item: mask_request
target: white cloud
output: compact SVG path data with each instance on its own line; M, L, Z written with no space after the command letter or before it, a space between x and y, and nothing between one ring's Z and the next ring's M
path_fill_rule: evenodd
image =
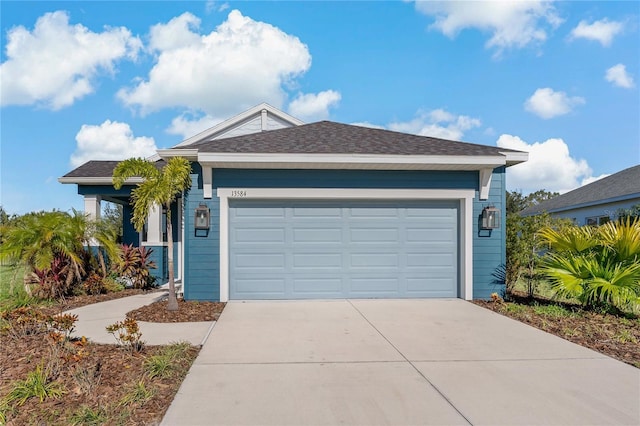
M125 58L134 59L141 46L140 40L124 27L106 28L100 33L92 32L81 24L69 25L69 15L62 10L42 15L37 21L32 32L22 26L11 28L7 35L6 55L8 59L0 66L0 105L29 105L38 103L55 110L68 106L94 91L94 80L101 71L113 74L116 61Z
M202 35L197 30L201 21L187 12L165 24L158 24L152 28L150 44L157 54L157 61L146 79L131 88L121 89L117 96L127 105L140 108L143 114L166 107L183 107L204 112L212 116L226 117L262 102L267 102L280 108L287 97L284 88L291 84L294 79L307 71L312 63L307 46L296 37L285 33L277 27L245 17L236 9L229 13L228 18L211 33Z
M580 186L583 186L591 183L604 178L610 176L610 174L602 174L598 176L591 176L583 178L581 182Z
M472 28L491 33L491 38L484 44L488 48L497 48L497 56L506 48L521 48L531 44L541 43L545 41L547 37L545 26L556 28L562 21L555 11L550 1L423 1L416 1L416 9L423 14L435 17L435 22L429 27L440 31L448 37L453 38L461 31L467 28Z
M179 116L174 118L171 123L171 125L166 131L171 134L181 135L183 139L189 138L222 122L224 120L213 117L209 115L205 115L198 117L188 113L184 113Z
M526 110L535 114L544 119L547 119L567 114L576 106L581 105L585 103L585 99L581 97L570 97L564 92L557 92L550 88L539 88L534 93L524 104Z
M572 30L569 37L570 39L583 38L600 42L602 46L606 47L610 46L614 37L622 31L624 26L621 22L610 21L606 18L590 24L583 20Z
M300 93L296 98L291 101L288 108L290 114L304 121L313 121L324 120L329 117L329 109L338 105L341 99L341 95L338 91L328 90L313 94L314 93L304 94Z
M385 129L385 127L381 125L374 124L366 121L362 122L354 122L349 124L362 127L365 127L375 129Z
M191 45L197 44L201 39L200 35L191 30L197 30L201 22L199 18L189 13L185 13L172 19L167 24L159 24L155 25L150 28L150 38L149 47L151 50L164 51L169 51Z
M502 134L495 144L499 147L529 152L529 161L507 168L507 187L511 190L518 189L526 193L542 189L549 191L567 192L583 184L593 178L591 169L586 160L572 157L566 144L562 139L552 138L543 142L527 143L518 137L507 134Z
M616 86L624 88L634 88L635 84L632 77L626 70L626 66L622 64L618 64L606 70L605 79L610 82Z
M402 132L453 140L460 140L466 131L481 126L481 122L479 119L461 115L457 116L442 109L437 109L429 112L422 111L418 111L415 118L406 122L396 122L390 123L387 127L391 130Z
M100 125L83 125L76 136L77 145L76 150L71 157L71 164L74 168L90 160L123 160L132 157L147 157L156 153L157 148L153 137L134 137L133 133L129 125L121 122L107 120Z

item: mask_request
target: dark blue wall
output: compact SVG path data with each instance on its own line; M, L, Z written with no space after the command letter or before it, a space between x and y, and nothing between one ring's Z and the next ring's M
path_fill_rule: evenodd
M219 300L219 199L215 196L218 187L261 188L295 187L300 188L395 188L418 189L474 189L476 193L474 204L474 253L474 298L488 298L492 292L501 290L501 286L494 284L493 274L505 260L504 228L504 205L505 201L504 182L504 167L494 170L489 200L478 201L478 172L468 171L453 172L441 171L371 171L349 170L273 170L219 169L213 170L213 199L204 200L200 166L193 163L192 186L187 198L185 213L185 298L193 300ZM492 205L502 210L502 225L500 229L489 231L481 231L479 221L483 207ZM211 209L211 228L209 232L196 234L193 227L193 212L202 203Z

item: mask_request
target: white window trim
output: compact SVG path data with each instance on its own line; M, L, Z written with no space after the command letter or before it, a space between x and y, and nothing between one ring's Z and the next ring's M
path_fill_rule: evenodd
M475 190L470 189L450 190L422 189L352 189L340 188L336 189L324 188L218 188L217 193L220 203L220 302L227 302L229 298L229 199L263 199L292 200L297 199L318 200L455 200L460 202L459 251L459 274L460 278L459 287L459 296L467 301L473 298L473 202L475 195Z

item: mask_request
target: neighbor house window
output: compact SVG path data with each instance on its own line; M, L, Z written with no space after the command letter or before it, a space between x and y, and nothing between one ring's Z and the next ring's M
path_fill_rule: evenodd
M610 217L606 215L604 216L599 216L587 217L584 223L588 226L599 226L604 224L610 221Z

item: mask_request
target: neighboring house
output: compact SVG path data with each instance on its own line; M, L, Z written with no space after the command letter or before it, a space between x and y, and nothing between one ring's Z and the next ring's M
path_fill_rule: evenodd
M324 121L306 124L264 103L168 149L161 149L152 159L160 168L169 157L182 156L192 161L192 187L173 208L176 273L181 280L186 300L345 298L390 298L433 297L486 298L500 288L493 275L505 261L505 221L492 230L482 226L483 211L504 216L505 194L505 167L527 161L527 153L492 147ZM99 217L101 199L123 204L125 216L130 218L129 195L137 180L115 191L110 180L116 161L90 161L60 178L61 183L77 184L88 214ZM153 247L161 279L166 277L166 249L162 211L150 212L146 231L138 235L125 219L124 242Z
M629 209L640 204L640 164L619 172L543 202L537 205L529 207L521 212L522 215L529 216L547 212L553 217L570 219L578 225L600 225L617 217L620 211Z

